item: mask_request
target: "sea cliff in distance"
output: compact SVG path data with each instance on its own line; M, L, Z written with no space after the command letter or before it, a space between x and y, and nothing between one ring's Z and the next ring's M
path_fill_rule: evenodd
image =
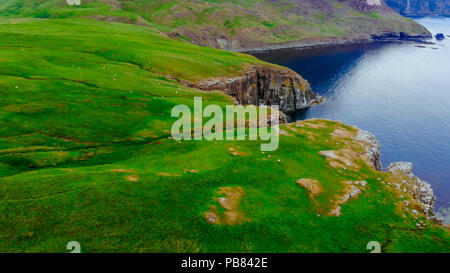
M374 39L419 39L430 38L431 34L422 26L410 19L401 16L386 5L384 1L374 0L285 0L281 1L261 0L256 1L238 0L234 1L222 0L215 1L155 0L129 1L118 0L110 1L81 1L81 6L65 4L63 0L41 2L37 0L13 0L0 5L0 16L31 16L41 18L88 18L113 22L124 22L150 27L172 38L200 45L236 51L245 51L314 46L368 42Z

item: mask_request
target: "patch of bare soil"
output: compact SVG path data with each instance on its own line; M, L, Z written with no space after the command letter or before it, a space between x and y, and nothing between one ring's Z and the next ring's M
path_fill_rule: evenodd
M206 221L213 224L240 225L249 220L240 209L240 203L245 194L244 190L240 187L223 187L216 193L222 197L213 198L219 205L212 205L209 211L204 214ZM218 206L220 206L224 211L220 210Z
M342 183L345 185L345 186L341 194L340 194L336 196L334 201L333 202L333 208L330 210L329 215L338 217L342 214L342 209L341 205L346 204L349 200L356 199L365 189L367 185L367 181L346 181Z
M307 119L309 120L298 121L296 122L296 126L299 127L307 127L313 129L327 128L327 125L319 119Z
M280 135L289 136L293 136L293 135L284 130L280 129L279 128L279 133Z
M290 126L286 126L286 128L287 128L294 132L295 133L299 133L299 131L297 129Z
M112 172L125 173L135 173L135 172L134 170L124 169L111 169L108 171Z
M298 134L302 134L307 136L309 140L314 141L315 139L315 137L313 133L309 131L307 131L308 125L307 127L305 121L297 121L296 123L292 124L289 126L286 127L290 129L290 130ZM291 126L295 126L295 128L293 127Z
M233 156L247 156L249 155L245 153L240 151L237 148L231 147L229 149L228 147L228 152Z
M158 173L156 173L160 176L172 177L180 177L180 175L178 174L174 174L162 172Z
M197 174L200 172L198 170L194 169L185 169L184 172L186 173Z
M336 129L331 135L332 137L337 138L350 138L355 137L355 134L353 132L346 130L340 129Z
M320 151L319 154L325 157L327 160L330 166L337 169L359 169L360 167L361 166L355 163L359 158L359 154L352 150L348 149L343 149L338 151L334 150L324 151Z
M323 190L319 182L319 181L311 179L300 179L295 182L298 184L298 185L306 189L308 192L311 198L313 198L323 192Z
M129 176L128 176L124 179L127 181L131 182L135 182L139 181L139 176L135 175L131 175Z

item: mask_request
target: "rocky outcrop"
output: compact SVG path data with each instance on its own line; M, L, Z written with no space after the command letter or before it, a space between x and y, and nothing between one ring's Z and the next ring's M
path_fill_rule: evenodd
M288 69L265 66L254 66L242 76L227 78L216 78L204 80L196 84L195 87L204 90L220 90L235 98L239 104L248 105L280 105L280 110L286 113L292 113L299 109L306 108L322 102L323 98L312 91L308 82L296 73Z
M439 40L444 40L445 38L444 34L442 33L437 33L435 36L436 39Z
M447 225L450 229L450 206L446 208L442 207L436 212L436 216L443 221L444 225ZM448 204L449 206L450 204L450 203Z
M424 42L427 40L432 38L432 37L431 33L427 32L411 34L412 33L398 32L393 32L385 31L387 32L382 32L377 34L373 34L371 35L371 39L375 41L413 41Z
M349 200L354 199L355 199L366 189L367 183L366 181L346 181L342 183L345 185L343 192L341 194L337 195L332 208L329 213L330 215L339 217L342 213L342 209L341 205L342 205L346 204Z
M381 155L380 150L381 150L380 145L378 141L374 135L367 131L361 130L359 130L355 138L354 139L360 143L365 150L366 152L364 156L367 162L375 168L376 170L381 171L382 167L380 159Z
M204 214L206 221L211 224L222 225L239 225L249 221L248 217L245 214L240 207L241 200L245 197L245 193L243 189L239 187L221 187L217 193L215 193L219 196L213 199L215 204L211 206L210 210Z
M420 211L426 215L430 220L438 220L435 215L434 208L435 203L436 199L432 188L430 184L422 180L413 173L413 164L409 162L397 162L390 164L387 170L388 172L402 177L402 181L405 185L404 192L409 192L414 199L414 200L418 202L420 207Z

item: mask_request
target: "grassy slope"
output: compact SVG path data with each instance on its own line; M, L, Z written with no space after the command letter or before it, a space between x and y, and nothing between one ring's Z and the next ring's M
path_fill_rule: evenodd
M361 170L337 171L329 166L318 151L351 147L353 142L333 139L330 134L336 128L352 131L349 127L333 122L311 121L323 126L316 129L307 127L296 133L286 127L293 136L281 136L280 150L272 153L261 153L257 142L227 142L185 141L178 143L168 137L171 124L170 109L180 103L191 105L193 96L202 96L206 103L229 104L231 99L218 93L204 92L184 87L166 77L170 76L193 81L210 76L238 74L245 64L260 63L254 57L190 45L164 38L146 27L81 20L1 19L0 24L0 209L0 252L65 252L67 241L80 241L83 252L213 252L217 251L262 252L366 252L366 243L375 240L382 242L384 251L449 252L449 233L429 223L426 229L416 229L416 219L397 205L399 198L381 183L387 174L376 172L360 161ZM208 224L203 215L215 201L219 187L240 185L246 193L240 205L250 222L234 226ZM343 189L342 181L364 179L369 182L368 188L359 198L344 205L342 217L323 217L330 208L330 200ZM324 192L314 200L294 182L301 178L313 178L323 182ZM242 156L231 156L230 146L240 151ZM139 180L134 182L126 180L130 175Z
M387 7L367 10L360 10L354 6L355 0L349 0L341 2L329 0L281 0L276 2L267 0L204 0L200 1L166 0L114 1L110 0L100 1L84 1L82 7L70 7L64 4L63 0L44 1L40 0L6 0L4 4L0 4L0 15L15 16L32 16L46 18L91 17L105 20L111 20L146 25L173 36L198 44L218 47L217 38L237 41L236 48L321 38L369 38L371 33L379 33L385 31L416 33L428 32L422 26L391 11Z

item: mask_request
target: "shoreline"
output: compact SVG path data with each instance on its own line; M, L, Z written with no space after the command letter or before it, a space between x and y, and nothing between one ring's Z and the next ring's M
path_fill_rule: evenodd
M303 50L319 48L327 48L341 46L346 46L367 44L383 42L386 43L410 43L431 44L435 44L429 40L433 39L431 37L427 38L418 39L410 38L403 39L397 38L398 39L393 38L360 39L348 40L332 40L313 42L302 41L268 45L260 47L255 47L239 49L228 49L228 51L235 52L250 54L259 53L265 53L273 51L294 49L297 50Z

